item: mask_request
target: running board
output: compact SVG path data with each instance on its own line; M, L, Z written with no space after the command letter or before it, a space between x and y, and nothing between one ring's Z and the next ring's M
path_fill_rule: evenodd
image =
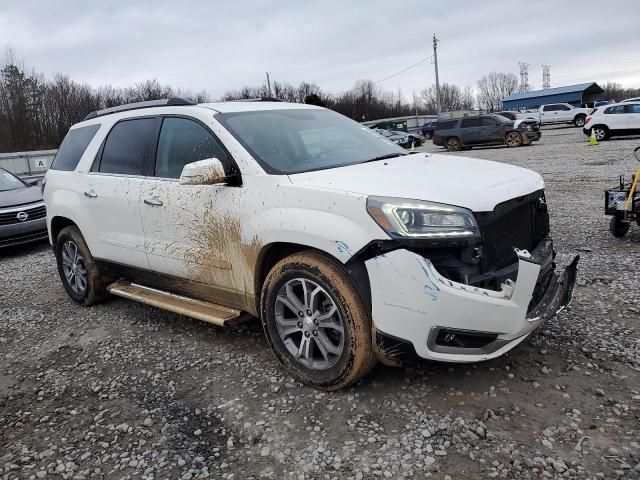
M133 283L122 281L118 281L109 285L107 289L111 294L136 301L176 313L197 319L220 326L224 326L228 322L236 319L241 316L241 311L239 310L200 300L190 298L159 290Z

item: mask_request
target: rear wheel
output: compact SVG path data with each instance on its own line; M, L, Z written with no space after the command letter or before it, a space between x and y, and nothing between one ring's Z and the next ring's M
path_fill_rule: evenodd
M331 391L347 387L365 375L376 363L373 349L370 317L348 274L340 264L316 252L302 252L283 259L274 266L267 277L262 291L261 306L262 324L269 343L278 360L299 381L313 387Z
M582 115L579 115L575 117L574 121L574 125L577 127L583 127L585 123L586 116Z
M522 145L523 141L523 139L520 133L516 132L509 132L506 137L505 142L507 146L512 147L518 147Z
M462 149L462 145L460 141L457 137L451 137L447 139L446 143L446 147L448 151L459 151Z
M59 275L66 291L71 299L87 307L102 300L109 295L106 290L107 280L98 267L93 258L79 229L75 226L70 226L63 229L56 239L55 252Z
M624 220L617 216L611 218L609 227L610 231L615 237L620 238L624 237L628 232L630 228L630 222Z
M609 137L609 131L607 127L603 126L597 126L593 128L595 135L596 139L599 141L603 141L608 139Z

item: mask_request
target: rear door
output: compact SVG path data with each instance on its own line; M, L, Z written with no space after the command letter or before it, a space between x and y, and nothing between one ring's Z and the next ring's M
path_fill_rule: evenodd
M630 127L628 127L628 114L625 114L625 105L616 105L605 109L604 115L606 119L606 124L610 131L616 131L625 130Z
M541 107L540 113L541 123L553 123L558 121L558 114L560 106L556 104L548 104L550 105L545 105Z
M480 125L480 121L479 117L463 118L460 125L460 134L461 140L464 145L471 145L481 143L483 143L482 133Z
M632 132L628 133L640 133L640 103L635 104L626 104L624 108L625 108L625 112L624 116L626 117L626 128Z
M97 258L140 268L148 268L141 217L140 199L141 191L150 160L150 151L159 120L156 116L123 120L119 121L113 126L97 154L91 171L86 177L87 182L83 199L90 225L89 236L93 237L96 248L92 250Z

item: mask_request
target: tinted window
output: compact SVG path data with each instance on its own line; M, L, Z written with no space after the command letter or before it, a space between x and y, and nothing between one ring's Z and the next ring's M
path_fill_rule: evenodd
M110 132L104 145L99 171L105 173L110 173L134 175L145 175L147 151L155 132L156 118L143 118L123 121L116 124Z
M78 128L72 129L66 135L53 161L51 168L55 170L70 171L74 170L89 144L101 126L97 124Z
M451 120L447 121L438 121L435 125L435 130L442 130L454 128L457 126L458 120Z
M478 118L466 118L462 120L461 124L461 128L465 128L478 127L480 124L480 119Z
M628 113L640 113L640 104L628 104L630 105L625 105L625 112Z
M606 109L604 113L607 114L620 114L624 113L624 106L622 105L618 105L616 106L610 107Z
M497 118L489 117L481 117L480 121L480 125L483 126L495 126L499 124L500 123Z
M554 104L555 105L547 105L543 107L543 111L546 112L553 111L557 111L559 110L559 106Z
M227 154L209 131L201 125L194 121L182 118L164 118L158 143L155 170L155 176L165 178L179 178L184 165L203 159L216 158L225 165Z

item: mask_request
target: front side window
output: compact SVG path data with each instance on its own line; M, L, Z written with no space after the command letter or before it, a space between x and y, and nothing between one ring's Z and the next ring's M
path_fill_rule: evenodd
M284 109L273 110L227 113L216 115L216 119L239 141L269 174L291 174L356 164L382 157L386 157L406 154L403 149L376 134L369 128L332 111L323 109Z
M481 117L480 122L481 126L495 126L499 124L500 123L498 119L493 117Z
M154 136L157 118L141 118L122 121L118 122L111 130L105 142L99 168L100 173L107 173L133 175L145 175L146 171L148 149Z
M89 144L100 127L100 124L91 125L72 129L68 132L59 148L50 169L65 171L73 171L76 167Z
M216 157L226 166L227 155L225 151L211 133L199 123L185 118L167 117L163 121L158 143L155 168L155 176L163 178L179 178L185 165L197 161Z

